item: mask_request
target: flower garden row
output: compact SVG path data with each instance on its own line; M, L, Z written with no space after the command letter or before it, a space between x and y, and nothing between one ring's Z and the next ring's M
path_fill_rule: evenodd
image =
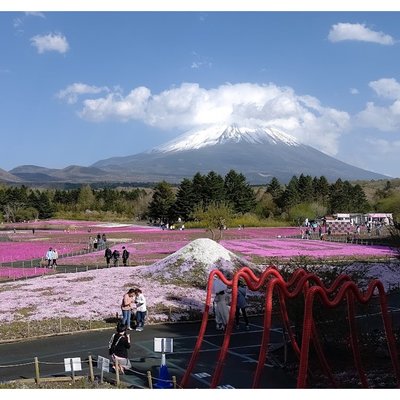
M149 265L177 251L191 241L210 235L203 229L190 229L182 231L161 230L157 227L140 226L123 224L109 224L90 221L51 220L39 223L25 223L8 226L9 230L0 232L0 237L7 237L13 241L0 241L0 277L4 276L18 278L47 272L39 262L45 255L50 246L57 249L60 256L59 265L70 266L101 266L105 264L104 251L89 251L89 240L99 234L106 234L108 243L112 250L117 249L122 253L122 245L126 247L130 253L130 265ZM298 228L285 227L283 228L259 228L231 229L223 231L223 239L220 243L227 249L251 261L255 258L291 258L301 256L317 258L360 258L364 257L373 258L396 257L397 251L383 246L369 246L313 240L287 239L299 234ZM20 261L25 268L13 268L12 263ZM30 266L35 269L28 270ZM34 233L31 227L35 227Z

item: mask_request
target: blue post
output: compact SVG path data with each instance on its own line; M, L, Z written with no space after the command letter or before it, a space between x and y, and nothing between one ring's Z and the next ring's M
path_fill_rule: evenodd
M165 354L163 351L161 362L159 374L159 381L153 385L154 388L161 389L166 389L171 388L173 387L166 363L166 359Z

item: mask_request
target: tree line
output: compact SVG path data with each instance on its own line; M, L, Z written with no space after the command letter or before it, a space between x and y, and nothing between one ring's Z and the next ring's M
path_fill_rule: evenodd
M397 212L396 206L399 192L394 192L389 180L383 189L376 190L373 203L368 202L364 191L360 184L352 184L348 181L339 179L330 184L324 176L314 177L307 175L294 176L287 184L282 184L275 176L264 186L252 187L243 174L231 170L224 177L212 170L207 174L196 173L192 179L184 178L177 187L164 181L155 184L153 188L114 188L110 187L96 188L86 185L72 189L36 189L23 186L0 186L0 220L10 222L57 217L79 219L149 219L155 223L174 223L178 221L191 221L206 220L211 213L220 225L224 225L230 217L250 215L259 220L279 220L297 224L303 218L313 219L319 216L341 212L355 212L364 213L370 211Z

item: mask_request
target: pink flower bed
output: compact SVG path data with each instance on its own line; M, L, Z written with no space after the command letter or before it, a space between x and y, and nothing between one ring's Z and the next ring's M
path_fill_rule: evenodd
M378 257L394 257L398 254L395 250L382 246L370 246L333 242L313 240L289 239L283 239L277 240L271 239L259 240L229 241L221 241L220 244L229 250L236 253L240 253L247 256L274 257L290 258L297 256L307 256L317 258L330 258L340 256L349 257L353 256Z
M40 241L27 241L25 242L0 242L0 263L1 263L35 259L44 257L50 246L51 247L56 248L60 256L61 255L84 248L83 245L75 243L55 243Z
M19 240L19 242L0 242L0 263L16 261L27 261L44 257L46 252L50 246L57 248L60 255L88 248L88 237L94 238L97 234L105 233L112 250L117 249L122 253L123 244L130 252L130 264L141 265L152 263L173 253L192 241L198 238L210 237L210 233L204 229L166 230L156 227L117 224L87 221L49 220L40 223L55 226L76 226L78 230L65 231L61 230L37 230L33 236L32 231L18 231L9 235L14 240ZM284 227L282 228L247 228L243 229L231 228L222 232L224 240L220 242L225 248L248 258L252 256L289 258L297 256L306 256L320 258L341 256L392 257L397 253L389 248L378 246L368 246L315 240L283 239L299 234L299 227ZM88 254L60 259L60 263L66 265L104 265L104 249ZM26 223L21 225L27 226L34 223Z

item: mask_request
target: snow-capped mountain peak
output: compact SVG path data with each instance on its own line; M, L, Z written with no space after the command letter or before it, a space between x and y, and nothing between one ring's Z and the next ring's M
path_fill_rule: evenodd
M291 146L298 146L300 145L295 138L275 128L254 127L256 128L241 127L235 124L227 126L225 125L212 126L198 130L192 130L160 146L153 148L150 152L173 152L200 149L207 146L211 146L219 144L244 142L254 144L285 144Z

